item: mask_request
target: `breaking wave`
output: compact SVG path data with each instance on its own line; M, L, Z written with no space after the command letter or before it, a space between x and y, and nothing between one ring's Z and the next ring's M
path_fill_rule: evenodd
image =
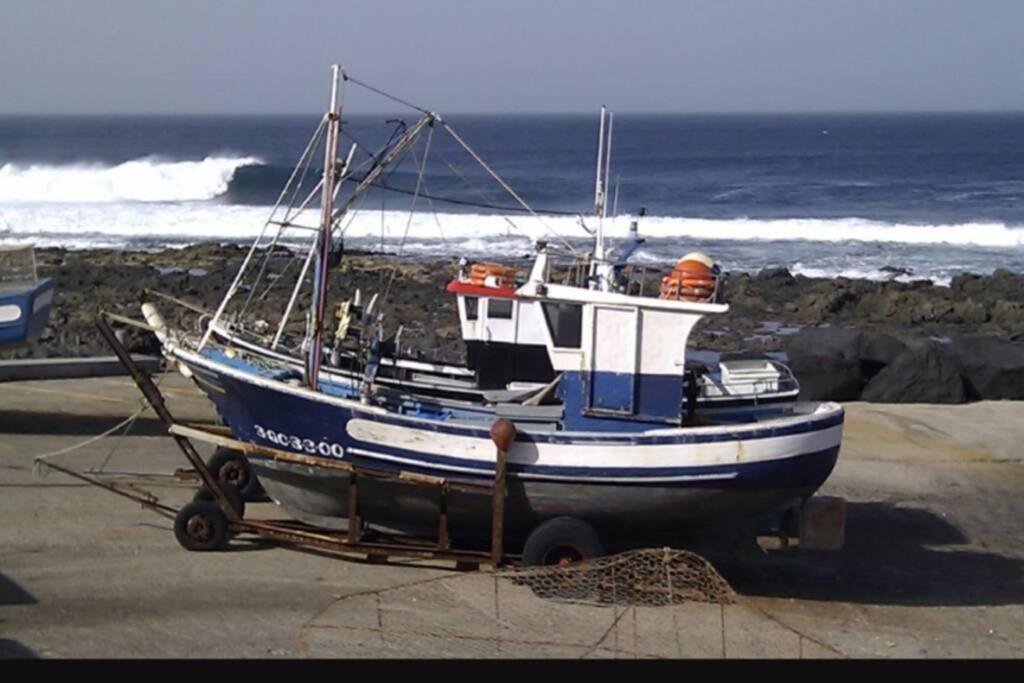
M263 165L262 159L250 157L209 156L200 161L170 161L155 157L145 157L114 165L89 164L55 165L5 163L0 168L0 202L64 204L70 203L165 202L202 201L213 199L227 192L236 171L244 166Z

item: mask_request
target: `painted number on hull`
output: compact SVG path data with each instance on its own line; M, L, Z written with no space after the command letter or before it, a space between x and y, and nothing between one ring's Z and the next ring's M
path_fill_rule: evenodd
M339 444L322 441L316 442L308 438L304 439L297 436L289 435L267 429L258 424L253 426L259 437L282 447L298 451L304 451L309 454L340 458L344 457L344 447Z

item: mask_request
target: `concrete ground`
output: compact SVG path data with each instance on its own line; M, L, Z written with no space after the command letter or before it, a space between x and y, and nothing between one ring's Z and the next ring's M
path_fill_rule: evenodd
M847 547L838 553L770 553L747 564L720 568L739 594L736 604L619 608L553 602L492 574L455 572L441 563L372 564L237 540L229 552L189 553L175 542L171 522L130 501L54 472L33 476L33 456L70 447L117 424L140 406L140 396L127 378L0 383L0 635L0 655L38 657L848 657L1020 657L1024 640L1024 403L992 402L950 407L850 404L839 465L821 492L848 499ZM173 506L189 501L196 484L171 476L186 461L149 411L134 422L129 435L101 439L52 460L79 469L103 469L106 478L151 491ZM181 419L211 420L210 407L176 374L163 381L174 413ZM249 516L274 516L273 504L250 505Z

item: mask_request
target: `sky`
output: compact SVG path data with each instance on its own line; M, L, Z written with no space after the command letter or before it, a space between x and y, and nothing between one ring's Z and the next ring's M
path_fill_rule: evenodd
M601 103L624 112L1024 111L1024 0L261 0L0 0L0 114L206 113L225 114L310 113L327 109L330 63L340 62L350 74L440 113L593 112ZM351 112L395 111L386 101L352 92L345 108Z

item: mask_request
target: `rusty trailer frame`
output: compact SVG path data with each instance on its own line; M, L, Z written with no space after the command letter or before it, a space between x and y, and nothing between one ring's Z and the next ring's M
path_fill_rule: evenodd
M458 569L473 569L486 565L497 568L504 564L518 564L519 556L506 553L503 544L507 453L515 434L515 426L508 420L496 419L491 431L497 453L496 475L492 485L457 481L410 472L379 469L316 456L303 455L234 439L229 429L178 422L170 412L162 394L147 372L138 366L111 327L109 320L141 326L138 322L102 311L97 324L102 335L179 447L225 517L228 532L253 534L264 539L290 545L307 546L344 555L363 555L369 560L384 561L390 556L453 561ZM238 513L218 478L212 473L192 443L192 439L281 461L345 471L350 477L348 528L346 532L335 532L294 520L249 519ZM436 488L438 493L438 534L431 539L400 535L379 536L379 540L364 539L359 502L359 482L367 478L397 479L412 485ZM490 550L458 549L452 547L447 514L447 494L453 490L492 494L492 535ZM44 463L49 467L131 499L165 516L177 515L180 510L161 503L155 497L134 495L93 478L50 463Z

